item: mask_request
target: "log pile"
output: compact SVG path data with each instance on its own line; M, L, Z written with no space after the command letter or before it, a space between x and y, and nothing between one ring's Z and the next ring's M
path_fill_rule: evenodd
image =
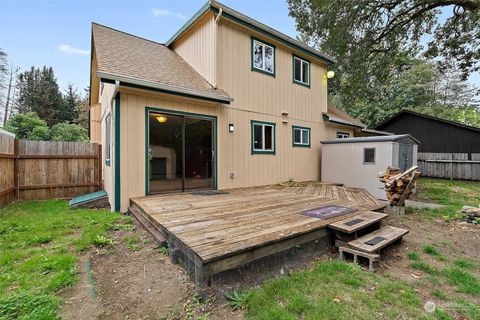
M399 168L388 167L386 171L380 172L378 176L380 181L385 184L385 188L386 194L388 201L391 206L396 206L400 207L404 206L405 201L409 198L412 192L415 185L416 180L421 173L417 171L418 167L414 166L402 173Z

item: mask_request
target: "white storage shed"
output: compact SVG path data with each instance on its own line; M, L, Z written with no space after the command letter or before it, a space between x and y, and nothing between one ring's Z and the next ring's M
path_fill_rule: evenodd
M419 142L409 134L398 135L378 136L338 139L326 141L322 141L322 150L321 177L323 182L340 183L354 187L364 188L379 199L385 200L386 197L383 184L379 181L378 176L379 172L384 171L388 166L400 168L401 171L404 171L412 166L417 164L417 151Z

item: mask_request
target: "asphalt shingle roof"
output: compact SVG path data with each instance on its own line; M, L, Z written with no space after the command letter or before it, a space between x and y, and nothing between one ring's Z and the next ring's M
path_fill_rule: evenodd
M212 85L206 80L181 57L173 50L162 44L139 37L104 26L94 23L92 25L93 40L98 66L98 71L114 75L176 87L195 91L201 94L211 94L229 99L228 94L219 89L214 89Z

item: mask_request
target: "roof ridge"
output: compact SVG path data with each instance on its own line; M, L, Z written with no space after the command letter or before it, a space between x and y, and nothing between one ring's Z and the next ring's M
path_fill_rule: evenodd
M117 32L122 33L129 36L139 39L154 43L155 44L163 46L167 48L169 47L162 43L149 39L135 35L131 33L120 30L115 28L98 23L94 21L92 21L92 26L95 25Z

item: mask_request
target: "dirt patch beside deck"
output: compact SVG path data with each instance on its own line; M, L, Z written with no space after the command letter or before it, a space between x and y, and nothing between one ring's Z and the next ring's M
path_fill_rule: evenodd
M237 319L242 318L242 312L233 312L225 302L219 303L212 299L205 302L199 302L194 295L194 284L180 266L172 263L167 254L159 249L151 236L136 223L132 222L136 226L134 231L111 231L109 234L115 243L111 246L93 250L83 256L77 267L80 279L74 287L65 291L62 295L64 302L61 312L62 319L185 319L189 318L194 319L207 313L210 319ZM94 295L92 291L87 270L87 260L91 261L91 269L94 281ZM136 239L139 247L130 248L125 239Z

